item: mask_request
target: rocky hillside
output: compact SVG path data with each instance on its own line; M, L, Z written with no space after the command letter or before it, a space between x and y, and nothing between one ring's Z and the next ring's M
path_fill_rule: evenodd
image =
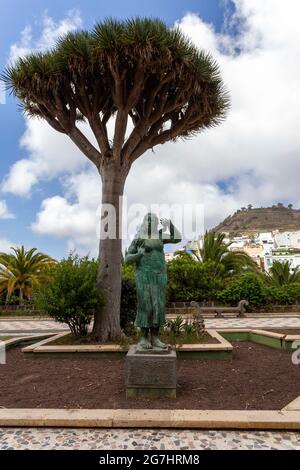
M293 231L300 230L300 209L293 209L292 206L286 207L279 203L278 205L266 208L254 208L250 205L246 208L242 208L232 215L228 217L213 229L216 231L221 232L228 232L233 235L253 233L260 231L271 231L277 229L281 231Z

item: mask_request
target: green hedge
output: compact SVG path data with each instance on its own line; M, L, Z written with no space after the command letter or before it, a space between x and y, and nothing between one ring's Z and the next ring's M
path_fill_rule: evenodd
M168 288L167 295L168 301L188 301L192 300L199 301L214 299L217 297L217 293L224 288L224 281L215 277L215 264L212 262L201 263L193 259L189 256L182 256L184 257L179 257L167 263L168 279Z
M230 283L223 291L218 294L218 300L228 304L232 304L236 305L240 300L248 300L250 308L257 307L261 306L265 304L267 299L264 285L261 279L257 274L249 272L235 278Z
M267 303L271 304L277 303L283 305L291 305L296 303L300 301L300 283L292 283L279 287L265 287L265 292Z

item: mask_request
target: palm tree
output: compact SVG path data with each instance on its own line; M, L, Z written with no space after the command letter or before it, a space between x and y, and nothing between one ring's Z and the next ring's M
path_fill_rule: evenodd
M71 33L60 39L55 47L45 54L37 53L21 59L16 65L7 67L2 77L7 86L20 101L26 114L43 119L57 131L67 136L98 169L102 180L102 208L100 234L98 287L105 290L106 304L96 312L93 332L94 340L101 342L120 336L121 257L122 235L119 230L122 225L122 197L126 179L133 163L148 150L166 142L190 137L223 121L229 106L229 99L223 84L218 66L209 54L196 48L178 27L169 29L161 20L147 19L133 19L125 21L107 20L96 25L91 32L83 31ZM86 121L94 135L91 141L78 125L79 121ZM108 125L113 122L114 131L111 139L108 133ZM111 218L106 217L109 206Z
M204 234L202 249L198 243L198 249L193 252L194 256L201 262L207 262L211 261L215 263L215 275L219 277L229 277L243 272L247 270L256 271L258 270L258 265L249 255L241 251L230 251L229 248L233 242L224 242L225 237L225 233L218 233L211 231Z
M14 253L0 253L0 292L7 292L7 300L14 292L18 292L20 304L21 306L23 304L24 298L30 299L33 287L47 279L47 270L57 262L47 255L39 252L34 248L27 250L23 246L19 248L10 248Z
M268 284L276 287L280 287L287 284L300 283L300 267L297 267L291 272L289 260L285 262L275 261L270 269L268 275L267 273L265 279Z

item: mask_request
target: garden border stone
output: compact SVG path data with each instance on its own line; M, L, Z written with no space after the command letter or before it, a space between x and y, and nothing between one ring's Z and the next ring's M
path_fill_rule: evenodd
M10 348L22 343L31 342L36 340L41 339L47 340L53 336L53 333L46 333L44 334L39 334L23 335L14 337L4 341L6 349L10 349ZM1 336L0 339L1 341Z
M278 333L261 329L261 330L252 329L248 328L242 329L218 328L218 332L226 338L230 340L241 341L252 341L256 343L264 345L278 349L289 350L293 350L292 346L294 341L300 341L300 335L291 335Z
M180 410L138 409L134 410L118 409L99 409L95 410L81 409L0 409L0 427L30 427L95 428L153 428L186 429L245 429L300 430L300 411L288 406L282 410Z
M125 356L129 349L129 345L70 345L51 345L50 343L60 338L69 334L69 332L62 332L47 339L23 348L22 351L25 355L32 355L35 357L39 357L47 355L52 355L57 357L68 356L72 354L77 356L89 354L89 357L117 358ZM184 344L176 345L176 350L179 358L199 358L220 359L222 360L231 359L233 347L225 338L218 334L216 330L208 329L207 332L213 337L218 340L218 343L206 344Z

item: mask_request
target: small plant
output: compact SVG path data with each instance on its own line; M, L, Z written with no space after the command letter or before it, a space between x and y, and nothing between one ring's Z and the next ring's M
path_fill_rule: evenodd
M178 315L175 320L171 320L167 322L166 326L167 328L173 336L178 336L181 334L182 330L184 327L185 322L182 316Z
M196 334L196 330L194 324L192 323L185 322L184 324L183 331L186 336L192 336Z

